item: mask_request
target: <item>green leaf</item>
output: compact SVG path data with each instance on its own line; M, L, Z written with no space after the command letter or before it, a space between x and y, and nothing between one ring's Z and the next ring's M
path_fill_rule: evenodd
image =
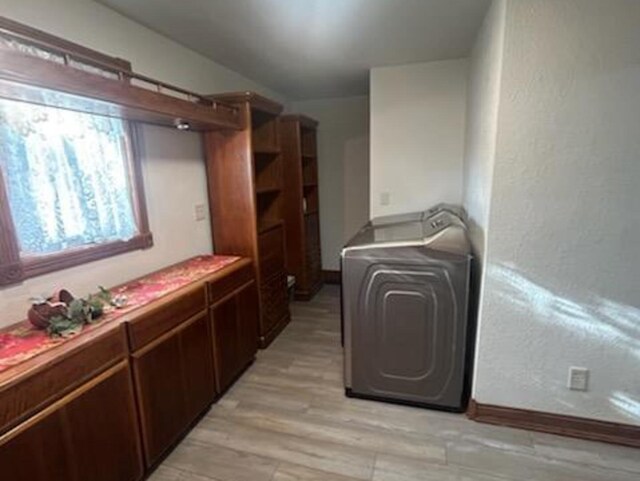
M78 332L82 329L82 323L74 320L70 318L63 316L54 316L50 321L49 325L47 329L48 334L53 337L65 337Z

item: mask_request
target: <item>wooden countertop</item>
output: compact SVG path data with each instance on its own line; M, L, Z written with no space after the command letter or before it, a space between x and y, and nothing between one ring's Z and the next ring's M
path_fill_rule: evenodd
M67 338L52 338L44 331L36 329L26 320L20 322L0 330L0 387L22 373L32 370L43 364L51 362L56 356L82 346L118 327L122 323L129 320L141 309L155 301L174 294L186 287L193 287L194 283L209 281L215 279L217 274L223 275L222 270L229 271L226 267L233 267L232 271L245 265L248 261L238 263L240 256L200 256L187 260L111 289L111 293L127 295L129 302L123 309L114 309L105 313L96 324L87 326L78 334Z

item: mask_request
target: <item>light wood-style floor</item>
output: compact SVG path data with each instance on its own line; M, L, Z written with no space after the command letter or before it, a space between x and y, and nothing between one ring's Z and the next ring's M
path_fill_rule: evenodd
M235 385L210 411L151 477L151 481L348 481L359 480L392 481L426 480L431 481L491 481L518 480L591 481L640 481L640 450L474 423L461 415L345 398L342 384L342 354L339 335L339 292L335 286L327 286L310 303L295 303L292 307L293 321L267 351L261 351L256 362Z

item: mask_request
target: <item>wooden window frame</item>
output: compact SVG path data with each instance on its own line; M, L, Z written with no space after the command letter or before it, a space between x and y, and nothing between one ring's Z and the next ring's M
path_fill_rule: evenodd
M141 139L140 126L127 122L128 129L125 134L129 184L131 191L131 198L138 234L127 241L113 241L70 249L45 255L33 256L21 255L18 238L14 225L3 172L0 168L0 286L18 283L29 278L69 268L132 251L153 247L153 237L150 231L146 203L141 165Z
M19 283L26 279L136 250L146 249L153 246L153 238L150 232L141 166L142 145L140 127L137 123L123 119L128 127L125 137L129 171L128 176L131 189L131 195L138 234L131 239L124 241L115 241L75 248L46 255L29 257L21 256L18 239L11 212L2 170L0 168L0 286ZM97 67L116 72L131 72L131 64L126 60L110 56L0 16L0 31L9 32L15 37L73 57Z

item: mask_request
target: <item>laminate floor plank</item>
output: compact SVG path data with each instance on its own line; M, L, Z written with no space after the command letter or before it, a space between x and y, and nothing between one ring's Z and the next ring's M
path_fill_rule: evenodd
M287 463L283 463L278 467L271 481L356 481L356 478L342 476L324 471L321 471L298 465Z
M463 415L349 398L344 395L342 349L340 345L340 312L339 291L336 286L325 286L311 302L296 302L291 305L292 321L268 349L259 352L256 361L199 423L149 479L155 481L504 481L640 481L640 450L472 422Z
M194 439L204 443L211 443L211 450L215 451L219 446L223 445L236 451L250 454L283 462L288 462L331 473L363 480L370 479L376 454L359 448L353 448L340 444L329 442L248 426L230 419L224 419L215 415L205 417L202 421L190 434L188 439ZM224 432L228 437L220 443L218 436L210 437L211 432Z
M288 412L273 408L259 408L245 407L241 402L237 407L230 409L212 409L212 416L231 421L258 429L298 436L312 440L323 441L366 450L373 452L388 452L429 461L433 463L445 464L445 453L446 445L443 441L432 437L402 433L393 430L365 427L352 424L329 421L325 419L308 415L301 416L297 413Z
M198 477L210 478L216 481L269 481L275 472L279 463L273 459L259 456L240 450L235 450L224 446L226 436L220 436L216 433L207 432L204 440L200 440L199 436L191 434L170 454L163 465L184 472L189 476ZM185 481L193 481L187 477ZM199 432L199 427L193 430Z

